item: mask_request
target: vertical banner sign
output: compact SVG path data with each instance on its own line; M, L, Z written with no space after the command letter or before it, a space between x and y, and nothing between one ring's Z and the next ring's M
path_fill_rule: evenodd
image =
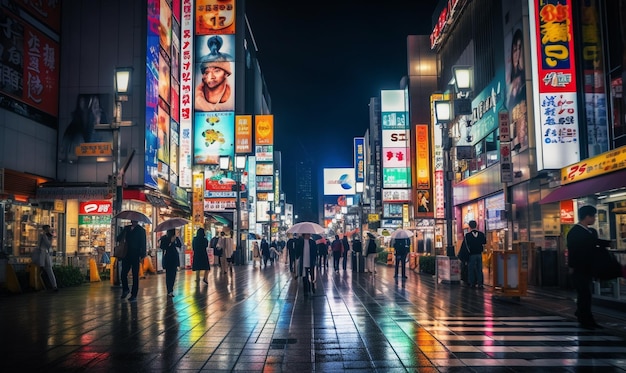
M431 181L431 167L430 144L428 125L415 125L415 137L416 179L416 187L417 191L415 203L417 207L417 212L420 218L434 218L432 195L433 193L433 187Z
M235 154L246 154L252 152L252 115L235 115Z
M194 9L192 0L182 0L181 41L180 91L180 127L179 182L179 186L185 188L192 188L192 112L193 102L192 98L193 86L193 44L194 40L193 35L193 13Z
M500 142L500 152L501 180L502 183L508 183L513 181L512 157L511 156L511 141L507 142Z
M354 152L355 178L355 182L359 183L365 181L365 153L364 138L360 137L354 137Z
M579 147L579 135L575 64L574 38L573 34L571 0L541 0L532 2L530 8L534 13L534 20L536 52L535 57L538 78L534 84L538 84L539 102L534 104L538 114L540 126L536 131L537 135L537 143L541 145L542 155L538 161L538 169L559 169L580 160Z
M273 145L273 115L255 115L255 127L256 141L256 145Z
M431 119L431 123L433 123L434 146L434 165L433 163L434 171L434 217L436 219L444 219L445 215L444 202L445 202L444 191L444 164L442 131L434 128L434 124L436 123L436 119L434 115L434 101L443 99L443 95L439 94L435 94L430 97Z

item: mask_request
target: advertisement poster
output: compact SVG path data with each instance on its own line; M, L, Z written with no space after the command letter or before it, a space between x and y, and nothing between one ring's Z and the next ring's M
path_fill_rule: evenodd
M194 141L194 156L195 164L219 164L219 155L226 155L232 156L234 153L234 121L235 117L234 112L209 112L205 113L199 112L195 112Z

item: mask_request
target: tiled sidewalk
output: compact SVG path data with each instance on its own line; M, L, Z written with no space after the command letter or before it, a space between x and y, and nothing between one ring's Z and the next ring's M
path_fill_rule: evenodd
M620 361L626 362L626 321L623 312L597 313L599 321L608 325L607 331L591 332L578 329L572 314L574 303L569 292L535 290L518 302L493 297L489 290L466 289L456 285L437 284L431 276L410 273L407 280L394 280L392 267L378 265L376 274L319 270L315 294L305 295L283 263L261 269L238 265L227 275L212 269L208 286L194 281L195 275L192 271L179 271L174 299L166 296L164 274L153 275L141 280L138 303L118 299L122 291L104 282L62 289L57 293L47 291L0 298L0 332L4 346L0 351L4 371L89 372L217 372L221 371L272 372L396 372L539 371L549 366L551 371L575 371L581 367L601 367L603 372L620 371Z

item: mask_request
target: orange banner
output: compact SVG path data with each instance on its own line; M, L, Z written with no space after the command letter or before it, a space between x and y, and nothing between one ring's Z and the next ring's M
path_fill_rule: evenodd
M255 127L256 141L256 145L273 145L273 140L274 136L273 134L274 128L273 119L273 115L255 115Z
M252 115L235 115L235 154L248 153L252 152Z

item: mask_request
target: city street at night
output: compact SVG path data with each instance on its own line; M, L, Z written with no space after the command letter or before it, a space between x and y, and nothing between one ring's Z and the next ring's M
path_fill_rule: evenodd
M106 281L61 289L57 292L46 290L2 297L0 309L3 371L90 372L214 372L224 371L269 372L453 372L591 372L624 372L626 365L626 320L624 313L594 306L596 318L605 328L593 330L580 329L573 314L575 306L572 291L529 288L529 294L518 300L493 296L492 288L469 289L457 284L437 284L432 276L409 271L405 280L393 278L393 267L377 264L377 274L324 270L319 270L313 294L303 294L302 283L296 283L285 263L265 267L235 266L232 274L224 275L215 267L211 270L208 285L195 282L195 273L189 270L179 271L173 298L167 297L164 274L150 275L141 280L137 303L120 299L121 291Z

